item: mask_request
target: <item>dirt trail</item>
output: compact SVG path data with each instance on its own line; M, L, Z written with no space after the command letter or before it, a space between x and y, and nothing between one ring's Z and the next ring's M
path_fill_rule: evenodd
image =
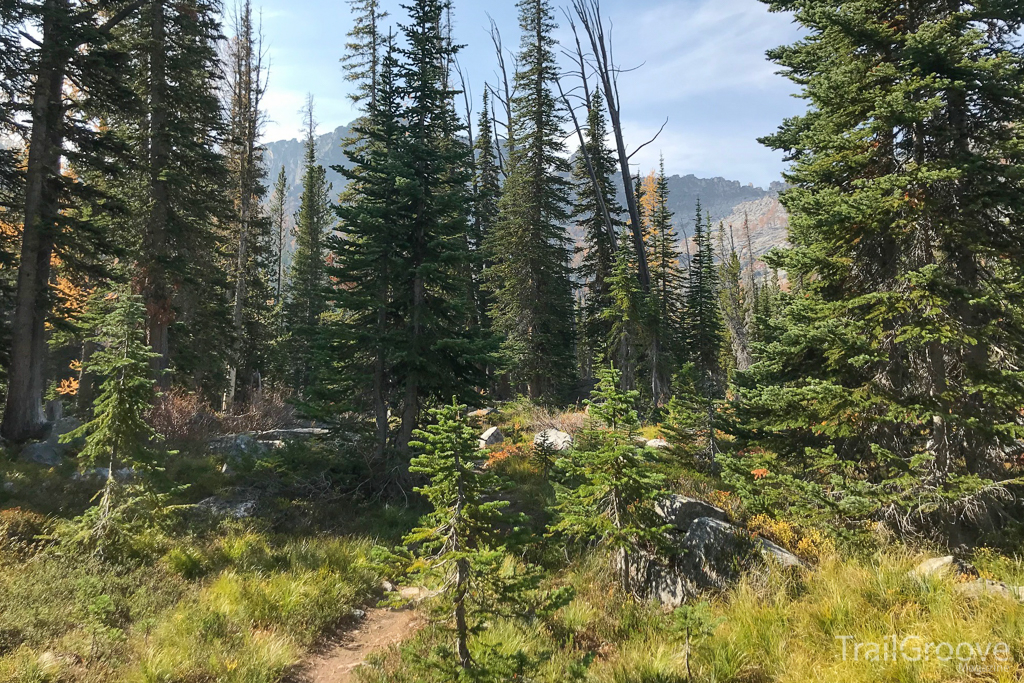
M399 643L412 636L424 623L412 609L396 610L375 608L368 611L357 627L345 634L340 642L314 658L309 662L302 680L306 683L351 683L355 681L354 670L363 663L368 655Z

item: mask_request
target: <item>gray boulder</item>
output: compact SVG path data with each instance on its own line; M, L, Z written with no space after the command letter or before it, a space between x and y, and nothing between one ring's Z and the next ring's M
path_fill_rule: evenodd
M621 552L613 559L614 569L621 574L628 570L632 590L641 597L656 600L664 605L675 607L706 590L722 590L739 577L742 570L757 558L788 568L807 568L806 564L795 555L767 540L751 536L723 520L709 517L699 517L691 522L685 535L669 534L673 552L667 558L644 551L634 551L626 558Z
M489 446L498 444L504 442L504 436L498 427L491 427L481 434L478 440L479 441L478 446L481 449L485 448Z
M29 443L21 449L20 458L25 461L41 465L47 467L55 467L60 466L63 462L63 454L65 450L61 445L52 443L48 441Z
M255 500L228 500L216 496L212 496L201 501L195 505L196 509L215 517L240 519L252 517L254 515L257 505Z
M50 424L45 441L30 443L21 450L20 456L22 460L49 467L55 467L61 465L64 457L84 444L84 439L76 439L70 443L61 443L61 437L81 426L82 422L73 417L60 417Z
M260 432L255 435L256 440L262 442L279 442L289 440L300 440L326 436L330 434L330 430L322 427L301 427L299 428L277 429Z
M988 595L1024 602L1024 587L1011 585L1001 582L979 578L972 581L955 584L955 590L958 594L966 597L977 598Z
M683 532L688 531L692 522L699 518L710 518L724 522L728 522L728 515L724 510L699 500L678 494L674 494L655 502L655 512L667 524L672 525L674 529Z
M668 442L662 438L657 438L646 441L646 447L658 450L667 449L669 446Z
M535 446L547 448L556 451L563 451L568 450L572 447L573 441L572 437L568 433L552 428L548 428L536 434L533 442Z

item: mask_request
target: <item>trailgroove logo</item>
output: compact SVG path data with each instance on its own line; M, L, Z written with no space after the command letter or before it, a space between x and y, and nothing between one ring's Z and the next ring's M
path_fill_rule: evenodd
M957 662L959 671L967 673L993 673L1010 671L1012 665L1010 649L1006 642L962 642L958 643L929 641L918 635L909 635L901 638L895 635L886 636L879 641L857 641L855 636L843 635L834 637L842 643L842 660L847 661L882 662L896 661L919 662L924 661Z

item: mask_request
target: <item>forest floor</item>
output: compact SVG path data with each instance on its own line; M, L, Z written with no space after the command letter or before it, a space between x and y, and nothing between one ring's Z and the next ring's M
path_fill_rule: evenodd
M304 683L348 683L355 680L354 670L366 661L367 656L399 644L414 635L425 622L413 609L374 608L367 611L366 615L357 627L345 634L307 662L300 680Z

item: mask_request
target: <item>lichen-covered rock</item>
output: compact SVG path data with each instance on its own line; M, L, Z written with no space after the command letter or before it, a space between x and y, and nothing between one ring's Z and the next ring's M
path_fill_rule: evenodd
M649 439L651 440L646 441L646 447L658 450L667 449L669 446L668 442L662 438Z
M675 529L682 532L688 531L692 522L701 517L716 519L724 522L728 522L728 515L724 510L699 500L678 494L673 494L659 500L655 504L655 512L666 524L670 524Z
M504 436L498 427L491 427L482 433L479 437L478 447L482 449L494 445L504 442Z
M553 428L548 428L536 434L533 442L535 446L545 447L555 451L562 451L569 450L572 446L573 440L570 434Z
M795 555L769 541L753 536L722 520L709 517L699 517L691 522L685 535L669 533L671 553L664 557L645 551L620 552L614 557L613 566L620 575L628 570L631 590L643 598L653 599L667 606L675 607L706 590L721 590L737 579L743 568L750 565L750 560L759 558L789 568L806 568L806 564Z
M912 570L910 574L922 577L949 574L970 578L979 578L979 573L974 566L953 556L944 556L942 557L930 558L920 563L916 568Z

